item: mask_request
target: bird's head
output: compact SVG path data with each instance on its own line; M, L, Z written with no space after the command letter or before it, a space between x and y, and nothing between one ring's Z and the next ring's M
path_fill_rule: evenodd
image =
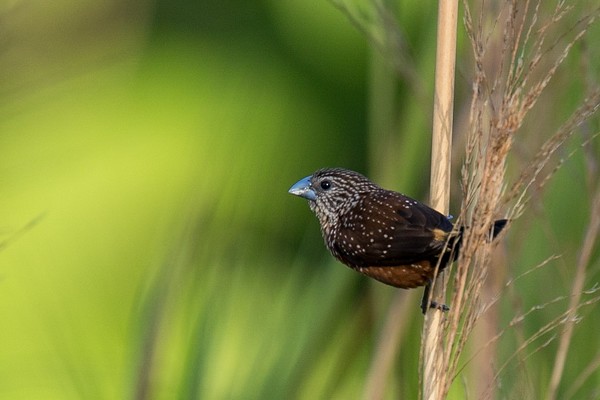
M312 175L306 177L298 181L290 188L288 192L294 195L307 199L311 209L316 214L320 221L321 225L334 222L342 214L352 206L358 202L362 193L369 192L379 187L360 174L349 170L338 168L319 169Z

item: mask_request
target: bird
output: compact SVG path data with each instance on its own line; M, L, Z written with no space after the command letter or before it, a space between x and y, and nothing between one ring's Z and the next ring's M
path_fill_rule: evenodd
M335 258L347 266L373 279L397 288L408 289L425 286L420 308L424 315L430 307L447 311L448 307L429 300L429 292L438 262L440 271L456 259L464 227L455 227L449 217L414 199L397 192L384 189L359 173L344 168L323 168L295 183L287 192L307 200L312 211L317 216L326 246ZM507 219L495 220L490 236L495 237L506 225Z

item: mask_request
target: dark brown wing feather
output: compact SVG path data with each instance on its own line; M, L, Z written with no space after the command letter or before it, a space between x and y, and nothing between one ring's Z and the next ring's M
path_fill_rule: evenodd
M342 220L334 242L334 254L343 262L355 267L378 266L392 266L405 265L426 260L432 260L439 256L444 247L447 234L453 227L452 223L442 214L425 205L398 193L384 190L379 190L364 196Z

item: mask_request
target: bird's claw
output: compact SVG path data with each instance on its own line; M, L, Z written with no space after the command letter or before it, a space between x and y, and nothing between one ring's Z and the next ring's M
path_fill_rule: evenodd
M442 303L439 303L435 301L427 302L425 298L423 302L422 301L421 307L423 314L426 314L427 310L430 309L435 309L443 312L447 312L451 309L446 305Z
M436 309L443 312L448 312L450 309L447 305L433 301L432 300L429 306L430 309Z

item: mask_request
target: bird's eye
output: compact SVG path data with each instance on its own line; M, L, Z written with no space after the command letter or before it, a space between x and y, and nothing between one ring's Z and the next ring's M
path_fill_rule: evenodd
M329 190L332 186L332 185L331 181L327 180L323 180L320 184L321 189L325 190L325 191Z

